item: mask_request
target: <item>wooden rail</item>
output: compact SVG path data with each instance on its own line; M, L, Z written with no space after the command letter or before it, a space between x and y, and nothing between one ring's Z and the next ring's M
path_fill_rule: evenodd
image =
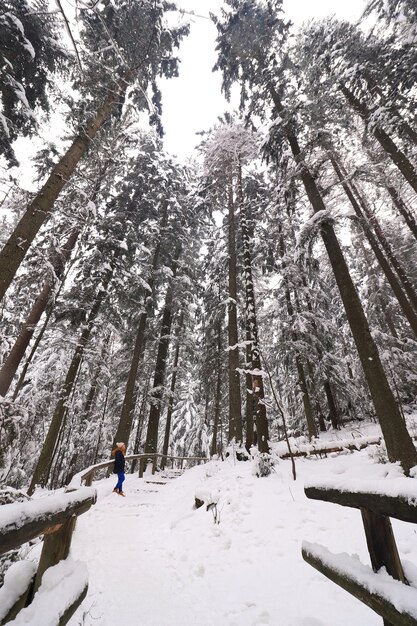
M142 453L144 454L130 455L125 457L125 461L139 461L139 478L143 477L145 467L148 462L152 462L152 474L156 473L158 459L162 459L166 461L171 461L173 467L175 462L179 462L182 470L184 461L188 462L190 461L199 463L208 461L208 457L179 457L160 454L162 453ZM95 465L89 468L84 472L76 475L80 477L80 484L84 484L86 486L91 486L96 471L112 467L114 463L114 460L109 460Z
M392 481L398 489L391 495L382 492L380 484L362 481L362 488L348 489L343 485L331 484L306 486L305 493L308 498L324 501L359 509L361 513L372 569L376 573L384 567L389 575L397 581L393 586L410 596L410 606L417 606L417 589L409 587L403 569L396 544L390 517L404 521L417 524L417 492L415 479L403 479ZM302 551L304 560L371 608L383 618L385 626L417 626L417 607L415 612L396 606L395 593L392 597L384 590L383 583L379 576L372 574L372 593L365 576L358 575L358 567L356 559L344 560L342 566L337 564L338 555L333 555L320 546L304 545ZM414 492L414 497L409 496Z
M5 615L0 614L0 626L9 622L15 618L21 610L29 610L33 599L37 600L36 592L43 593L42 580L46 571L56 566L68 557L74 528L77 517L87 511L96 502L96 492L92 489L83 488L67 494L59 494L36 500L32 500L22 503L5 504L1 507L0 528L0 555L20 546L40 535L44 535L42 550L37 570L28 581L27 585L17 598L14 598L11 606ZM54 616L56 626L64 626L70 619L85 597L88 589L88 584L85 579L74 576L76 588L62 614ZM71 572L72 563L67 563L65 577ZM56 573L58 578L63 567L58 567ZM52 623L49 616L47 622Z

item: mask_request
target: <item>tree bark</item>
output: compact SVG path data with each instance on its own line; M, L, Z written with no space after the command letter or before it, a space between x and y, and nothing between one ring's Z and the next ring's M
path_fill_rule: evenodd
M170 388L170 394L168 403L167 416L166 421L162 454L166 456L168 455L169 443L174 403L174 397L178 372L178 367L181 344L181 334L184 321L184 312L182 311L178 322L177 341L174 355ZM166 459L162 457L161 464L161 469L164 469L166 464Z
M397 209L403 218L414 237L417 241L417 224L414 217L407 206L397 189L391 185L387 185L386 189L390 196L392 200L394 205Z
M241 163L238 161L237 172L237 193L240 211L240 221L242 237L244 266L243 270L246 300L246 315L247 337L251 343L246 345L250 348L250 352L251 384L251 394L246 395L255 399L254 408L258 448L261 453L269 451L269 435L265 401L264 386L260 354L254 284L252 270L252 259L250 237L247 221L246 208L243 194L242 171ZM249 443L247 437L246 448Z
M173 281L176 275L178 256L174 262L173 273L173 278L167 289L163 314L154 375L153 388L151 392L151 403L145 447L145 453L157 453L159 425L163 395L163 387L165 379L167 362L168 351L171 337L173 298Z
M217 361L216 384L214 404L214 413L213 428L211 450L211 456L218 454L217 437L220 423L221 401L222 374L221 361L221 352L222 348L221 333L221 326L219 322L217 333Z
M228 253L229 259L228 263L229 279L228 326L228 362L229 384L229 430L228 437L230 443L233 439L239 444L242 440L243 436L241 404L240 376L238 371L239 365L238 331L237 314L237 270L236 247L236 233L234 209L232 181L230 180L228 186Z
M324 221L321 227L321 235L329 258L362 366L385 441L389 458L391 462L399 461L407 474L417 463L417 452L409 433L402 418L382 365L376 344L372 337L364 311L339 243L331 223ZM326 207L313 177L304 162L298 140L289 125L285 129L287 139L296 162L300 167L300 174L309 200L315 213L321 213L326 214ZM270 88L271 95L278 113L283 114L284 109L277 93L271 83Z
M37 485L45 486L48 482L55 449L63 422L67 406L77 375L84 353L84 351L89 339L96 319L99 313L102 304L107 294L107 290L110 282L113 275L115 262L120 252L116 251L113 256L111 266L104 276L102 283L93 303L87 322L82 332L78 342L63 385L59 397L48 431L47 435L28 490L28 494L32 495Z
M374 126L372 132L375 137L383 149L388 155L392 161L398 168L412 188L417 194L417 173L412 164L404 153L384 130L378 126ZM365 104L358 99L345 85L340 84L339 88L351 106L362 119L366 122L369 120L371 113Z
M146 330L147 320L154 302L154 293L153 295L155 277L155 273L158 266L161 249L162 239L167 224L168 216L168 204L165 204L161 218L160 231L154 252L150 277L148 283L152 290L152 294L146 297L144 309L140 315L128 378L127 380L121 414L116 434L113 443L113 448L117 442L124 442L127 448L129 441L132 425L135 402L135 391L140 360L144 350L145 330Z
M314 416L304 370L304 366L297 347L298 336L293 328L291 334L295 350L295 361L298 378L297 383L301 393L304 411L307 425L309 440L317 436L317 430L314 420ZM284 238L280 227L279 232L279 251L281 258L282 267L284 271L283 276L285 287L285 296L288 316L292 325L294 318L294 310L292 302L288 278L286 271L286 264L284 260L286 253Z
M362 211L361 207L355 197L350 185L347 181L346 173L343 170L333 154L331 154L330 159L334 169L351 204L355 212L360 219L366 237L376 257L383 272L395 295L402 311L409 323L414 333L417 337L417 315L413 307L407 298L392 269L369 226L368 222Z
M44 285L31 310L11 350L0 371L0 395L5 396L10 388L11 384L39 321L46 309L51 296L53 286L51 282L47 281ZM71 233L66 243L61 249L57 259L54 264L54 270L58 277L62 277L63 268L75 246L80 232L80 228L75 228Z
M84 156L91 141L106 121L125 92L132 76L132 72L130 70L115 86L96 113L87 123L84 130L77 136L68 150L55 167L47 180L27 209L0 254L0 301L2 300L29 248L34 239L51 212L55 202L61 191L73 174L80 159Z

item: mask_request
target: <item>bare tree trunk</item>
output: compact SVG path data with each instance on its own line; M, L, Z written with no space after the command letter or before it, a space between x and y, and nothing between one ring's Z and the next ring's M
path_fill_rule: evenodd
M417 241L417 224L414 217L407 206L397 189L391 185L388 185L386 188L392 200L394 205L397 209L403 218L414 237Z
M238 330L237 315L237 270L236 247L236 233L234 209L232 180L230 180L228 186L228 228L229 282L228 323L228 339L229 343L228 350L229 394L229 441L235 439L237 443L242 442L243 435L242 424L241 401L240 378L238 370L239 366Z
M162 454L166 456L168 454L172 417L174 405L174 397L178 371L178 367L181 344L181 336L184 319L184 312L182 311L178 322L177 337L177 341L174 355L170 388L170 394L168 404L167 414L164 437ZM161 464L161 468L164 469L166 464L166 459L162 457Z
M404 153L384 130L375 124L372 128L372 133L375 137L383 149L388 155L392 161L398 168L412 188L417 194L417 173L412 164ZM351 106L366 123L369 119L371 114L366 105L362 102L344 85L340 83L339 88Z
M291 332L292 340L294 344L295 352L295 361L298 377L297 383L301 393L308 431L309 439L317 436L317 431L314 419L314 415L308 390L304 368L297 346L298 336L294 329ZM279 250L283 271L283 278L285 286L285 297L289 319L292 325L294 318L294 312L286 268L285 258L286 252L284 238L279 226Z
M341 167L335 156L331 153L330 159L337 175L348 198L355 212L360 219L366 237L376 257L383 272L395 295L402 311L409 323L413 331L417 335L417 315L413 307L405 295L403 290L378 244L371 230L359 204L353 193L351 187L351 183L348 183L346 174Z
M173 298L173 280L175 279L177 268L178 255L173 264L173 276L167 290L163 314L154 375L153 388L151 392L151 405L149 415L147 434L145 446L145 452L150 453L157 453L159 425L163 395L163 387L165 379L167 362L168 351L171 337Z
M265 401L264 386L260 354L254 285L252 270L252 260L250 238L247 221L246 210L243 193L242 172L241 165L239 161L238 166L237 186L240 211L240 219L243 247L244 268L243 269L245 287L246 303L246 314L247 336L249 336L250 358L251 376L252 380L251 389L255 403L254 402L256 429L258 441L258 448L260 452L269 452L269 435Z
M45 486L49 478L54 452L66 411L68 402L72 391L85 349L91 334L96 319L99 313L102 304L107 294L107 290L114 271L114 265L120 251L116 251L113 256L111 266L102 281L101 287L96 296L86 324L83 329L78 342L63 385L61 389L58 401L35 470L28 491L29 496L34 492L36 485Z
M84 156L91 141L96 135L110 115L125 92L133 74L130 70L109 92L107 97L96 113L87 123L84 130L75 139L70 147L54 168L50 176L37 195L28 207L0 254L0 301L2 300L29 248L31 244L52 210L55 202L61 191L73 174L80 159Z
M47 313L43 324L38 334L20 375L13 393L12 400L14 402L24 384L27 372L48 325L53 312L52 306ZM55 301L57 300L65 283L67 277L71 268L71 264L62 280L58 290L55 296Z
M11 350L0 371L0 395L5 396L9 389L14 377L32 337L37 325L49 302L53 286L51 282L47 281L44 285L31 310ZM75 228L71 233L66 243L62 248L57 259L54 264L54 270L58 277L62 277L63 266L68 259L76 244L81 229Z
M321 234L333 271L362 366L385 441L390 461L399 461L407 475L411 468L417 465L417 451L403 421L393 393L390 387L382 365L376 344L372 337L366 317L359 297L351 277L347 264L330 221L323 221L321 225ZM291 127L287 125L285 131L294 158L300 169L300 174L309 200L315 213L326 214L326 208L315 181L305 163L297 138L294 134ZM278 113L284 114L284 109L277 93L271 84L270 91Z
M135 391L139 365L144 349L145 332L147 323L147 319L154 304L154 293L153 295L155 277L155 273L158 266L161 249L162 239L167 223L168 217L168 204L165 204L161 218L160 230L158 240L156 244L153 257L150 277L148 283L152 291L152 296L146 296L144 309L140 315L132 358L128 377L126 385L121 414L116 434L114 439L113 446L118 442L124 442L127 447L131 432L135 401Z
M220 423L221 401L222 376L221 357L222 344L221 337L221 326L219 322L217 333L217 359L216 384L214 406L214 413L213 428L211 450L211 456L218 454L217 437Z

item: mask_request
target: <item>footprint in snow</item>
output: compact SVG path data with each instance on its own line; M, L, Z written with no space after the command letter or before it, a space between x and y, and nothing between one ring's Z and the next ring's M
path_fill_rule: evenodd
M270 624L270 616L268 612L264 611L258 616L252 624L252 626L257 626L263 624Z

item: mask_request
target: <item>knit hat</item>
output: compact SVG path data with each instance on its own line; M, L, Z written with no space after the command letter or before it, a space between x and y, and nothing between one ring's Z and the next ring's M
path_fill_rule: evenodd
M125 446L125 443L123 442L118 442L120 443L116 443L117 448L121 448Z

